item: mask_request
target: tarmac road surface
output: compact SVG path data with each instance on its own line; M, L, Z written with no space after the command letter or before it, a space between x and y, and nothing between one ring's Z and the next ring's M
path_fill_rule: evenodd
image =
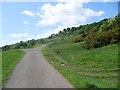
M4 88L73 88L73 86L59 73L53 68L53 66L48 63L42 55L40 51L40 50L46 45L38 47L37 48L29 49L25 49L25 55L21 60L16 66L11 75Z

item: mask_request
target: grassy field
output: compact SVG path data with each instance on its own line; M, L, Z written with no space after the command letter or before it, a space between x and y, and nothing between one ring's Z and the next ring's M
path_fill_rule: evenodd
M118 46L114 44L112 45L105 46L101 48L87 50L83 48L82 47L80 43L74 43L65 41L61 41L52 44L42 49L42 52L43 54L49 62L50 63L66 78L69 80L74 87L79 88L87 88L91 87L106 88L117 88L117 83L118 77L117 79L118 69L118 55L117 57L118 51Z
M5 80L6 81L8 78L11 72L15 66L17 64L24 54L24 51L20 50L9 50L2 53L2 82L3 84Z

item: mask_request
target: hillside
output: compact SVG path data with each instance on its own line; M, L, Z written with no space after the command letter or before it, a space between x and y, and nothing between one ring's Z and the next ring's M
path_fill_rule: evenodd
M118 78L117 76L118 72L118 45L114 44L106 46L99 48L90 49L88 50L82 47L81 44L82 43L74 43L70 41L62 40L61 41L57 41L54 43L44 48L42 51L43 54L51 65L53 65L65 78L69 80L69 81L74 87L78 88L117 88ZM95 89L91 89L93 90Z
M118 16L108 19L105 19L99 22L97 22L90 24L84 25L77 27L68 28L61 31L57 34L54 34L49 37L50 40L54 42L50 45L49 45L42 50L43 55L45 56L49 63L53 65L65 78L69 80L69 81L74 87L79 88L92 88L92 89L93 90L93 88L110 88L113 90L117 90L118 89L114 89L118 87L118 69L119 71L118 62L118 49L120 38L120 26L118 25L120 21L120 17Z
M57 38L57 39L61 39L64 40L66 38L73 39L74 42L80 42L84 41L84 45L85 43L84 47L88 49L91 48L96 48L104 46L115 43L118 43L120 39L120 25L118 25L120 22L120 16L115 16L115 17L107 19L102 20L99 22L95 22L91 24L83 25L82 25L78 27L74 27L65 29L62 31L61 31L57 34L53 34L48 38L52 40L53 40Z
M69 27L65 29L64 29L57 34L53 34L47 38L35 40L34 39L26 41L27 42L20 41L22 42L10 45L7 45L3 47L2 46L3 51L5 51L11 49L28 48L32 48L40 45L43 44L53 41L59 40L70 39L74 41L72 42L76 42L75 43L84 41L84 47L88 49L91 48L95 48L105 46L110 44L110 43L114 44L112 43L118 43L120 39L120 25L118 25L120 22L120 16L118 16L120 15L116 16L112 18L102 20L98 22L95 22L90 24L84 25L80 25L79 27L75 27L69 28Z

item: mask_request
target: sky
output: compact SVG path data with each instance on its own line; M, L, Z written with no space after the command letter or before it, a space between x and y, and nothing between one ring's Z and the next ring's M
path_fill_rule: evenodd
M47 0L46 2L42 0L43 1L34 0L34 2L31 0L25 0L22 2L18 0L18 2L13 1L15 0L8 1L10 0L4 0L0 3L0 7L2 7L0 10L0 19L2 20L0 23L1 30L0 35L0 46L8 45L16 43L21 41L25 41L33 39L38 39L47 37L54 33L56 34L57 33L61 30L61 31L65 28L69 27L78 26L85 24L88 24L93 22L97 22L103 19L108 18L115 17L113 16L117 15L118 9L118 0L115 1L114 3L113 0L101 0L98 2L94 2L90 0L51 0L53 1Z

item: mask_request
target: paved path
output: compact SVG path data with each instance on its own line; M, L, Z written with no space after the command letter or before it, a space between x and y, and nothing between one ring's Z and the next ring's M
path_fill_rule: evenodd
M45 60L40 51L41 48L45 46L40 46L42 47L38 47L33 49L27 49L25 50L26 54L25 55L20 62L16 67L13 72L10 78L7 83L6 82L5 88L73 88L71 84L65 79Z

